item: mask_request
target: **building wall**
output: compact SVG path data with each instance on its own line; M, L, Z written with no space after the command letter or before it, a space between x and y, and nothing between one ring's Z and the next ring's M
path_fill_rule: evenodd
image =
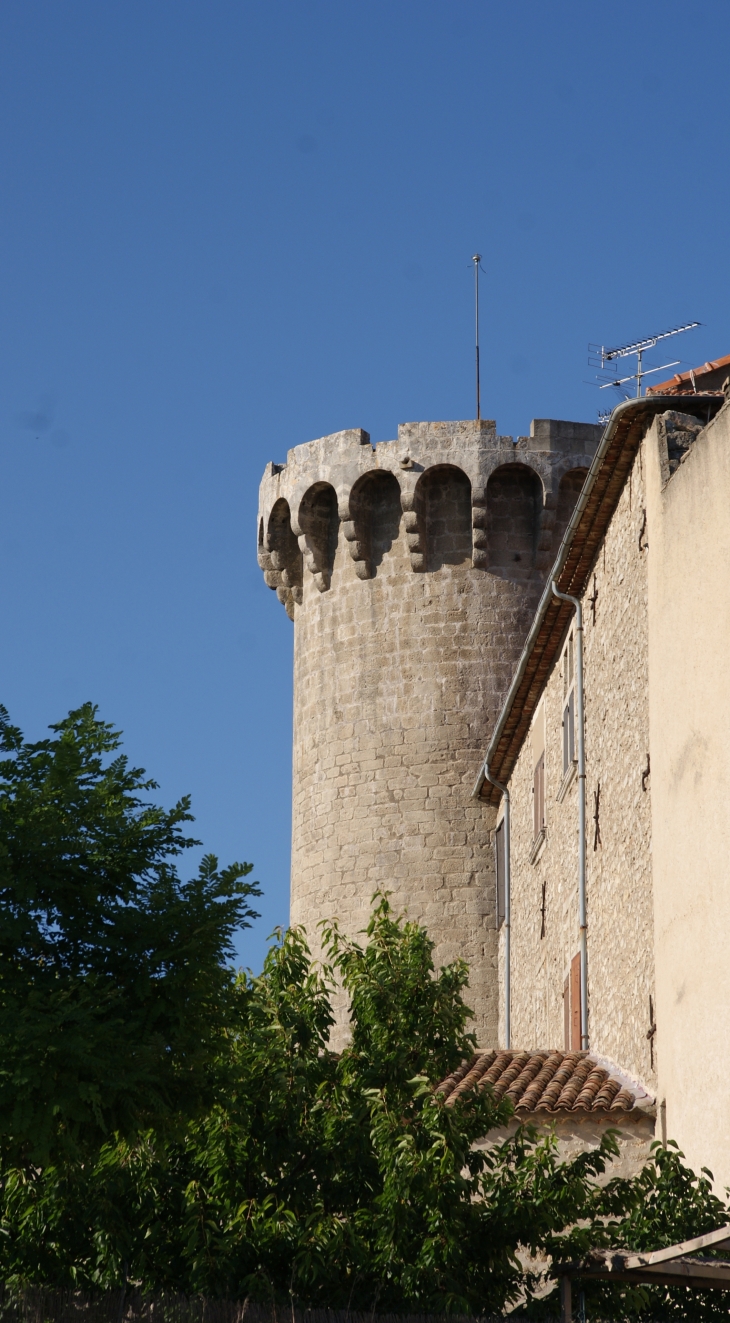
M295 627L294 684L293 830L291 922L304 924L313 938L318 920L336 915L347 933L366 928L372 895L379 887L391 891L393 904L426 925L435 942L438 964L465 957L471 968L469 1003L474 1010L481 1042L493 1043L496 1024L496 946L493 862L489 829L491 824L470 797L480 750L484 747L534 609L535 597L505 580L473 570L470 563L444 566L435 574L413 574L404 537L399 534L375 578L361 583L340 542L331 592L318 600L315 585L305 582L303 608Z
M590 1049L615 1062L655 1092L656 1075L651 1063L649 998L655 999L651 863L651 781L643 777L649 750L647 587L645 457L641 448L602 545L583 601L584 629L586 750L588 1019ZM546 839L533 863L533 770L541 741L534 728L543 717L537 709L532 738L525 741L510 784L512 807L512 1043L520 1047L564 1047L564 983L579 946L578 875L578 782L576 777L561 804L556 797L562 781L562 665L557 662L544 690ZM504 938L500 942L500 993L504 985ZM596 836L595 795L599 786L600 842ZM595 595L595 616L589 599Z
M406 424L396 441L371 447L366 432L342 433L294 448L283 466L270 465L262 484L259 517L259 557L265 576L295 620L291 921L304 925L316 952L318 921L336 916L347 933L363 931L375 889L389 889L395 906L426 925L435 942L438 964L463 956L471 968L470 1000L481 1045L496 1042L497 1014L494 855L489 838L494 816L472 801L470 789L534 612L545 571L554 556L561 478L590 462L601 429L574 426L568 438L552 423L535 439L498 437L493 423ZM347 1018L340 1003L340 1031Z
M587 1114L558 1113L547 1120L542 1112L516 1118L507 1126L496 1128L474 1146L481 1149L496 1146L512 1137L520 1124L533 1124L540 1136L555 1136L560 1161L570 1162L586 1151L594 1151L600 1144L609 1128L616 1132L619 1154L609 1165L605 1173L596 1179L599 1185L616 1178L630 1179L649 1159L655 1136L655 1118L652 1111L637 1110L619 1118L609 1113L598 1116Z
M695 1171L705 1164L713 1171L720 1189L730 1183L730 1129L728 1125L726 1061L730 1024L730 712L727 653L730 636L730 404L726 406L692 444L671 478L667 457L667 428L661 421L654 425L647 442L649 569L649 622L650 706L658 1046L660 1102L666 1102L666 1133L677 1140Z

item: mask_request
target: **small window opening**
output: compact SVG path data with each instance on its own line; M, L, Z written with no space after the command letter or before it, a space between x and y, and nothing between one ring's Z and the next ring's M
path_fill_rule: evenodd
M545 757L544 752L540 756L534 770L533 795L534 837L538 837L545 827Z
M563 737L563 775L567 773L575 761L575 688L574 665L574 638L572 630L563 655L563 717L562 721Z
M503 818L496 829L495 836L496 871L496 928L500 929L505 919L506 867L506 835Z

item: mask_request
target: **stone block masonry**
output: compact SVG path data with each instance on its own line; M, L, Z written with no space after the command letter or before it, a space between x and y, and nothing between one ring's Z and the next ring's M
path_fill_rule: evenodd
M596 426L540 420L515 444L489 421L417 423L400 426L397 440L372 446L367 433L354 429L290 449L285 465L269 464L261 483L258 519L258 556L265 578L295 623L291 922L304 926L316 954L319 920L336 916L349 934L365 928L374 891L389 890L395 907L425 925L436 942L436 960L442 964L461 956L470 964L470 1003L480 1044L489 1047L498 1040L497 953L492 810L471 801L470 792L550 566L601 433ZM336 1042L346 1033L346 1006L340 1005Z
M646 443L640 449L597 554L594 568L583 596L588 844L587 869L589 1032L591 1049L613 1061L655 1091L657 1045L648 1034L655 1004L651 838L652 790L649 759L649 727L646 496ZM512 988L511 1013L513 1042L564 1047L571 992L568 979L579 945L577 818L578 781L564 774L564 712L570 677L566 652L554 664L534 718L532 737L525 740L509 784L512 802ZM544 843L535 848L534 781L537 728L543 753ZM500 951L500 989L504 987L504 946Z

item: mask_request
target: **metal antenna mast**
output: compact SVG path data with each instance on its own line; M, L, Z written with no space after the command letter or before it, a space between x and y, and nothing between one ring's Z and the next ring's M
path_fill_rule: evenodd
M589 357L589 365L604 369L608 363L635 353L637 360L636 372L622 378L611 378L600 383L599 388L619 387L630 381L636 381L636 397L640 397L642 393L642 381L645 376L679 365L679 360L646 370L643 366L643 356L646 351L655 347L659 341L698 327L701 323L695 322L685 324L636 342L619 347L608 349L604 346L589 345L589 351L597 358Z
M480 420L481 416L480 407L480 367L479 344L479 270L481 259L481 254L475 253L472 258L474 265L475 287L475 333L476 355L476 419Z

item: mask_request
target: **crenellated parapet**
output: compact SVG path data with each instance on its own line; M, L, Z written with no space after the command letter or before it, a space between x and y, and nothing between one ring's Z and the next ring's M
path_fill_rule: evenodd
M330 590L340 529L359 579L366 580L377 574L378 543L390 525L394 537L402 521L412 571L422 573L468 558L473 569L522 582L544 575L554 554L556 533L561 535L600 436L600 427L538 419L527 437L498 436L493 420L403 424L396 440L371 445L368 433L360 429L345 430L290 449L285 464L268 464L261 484L258 515L258 557L267 585L276 591L291 618L303 601L304 575L310 574L319 593Z

